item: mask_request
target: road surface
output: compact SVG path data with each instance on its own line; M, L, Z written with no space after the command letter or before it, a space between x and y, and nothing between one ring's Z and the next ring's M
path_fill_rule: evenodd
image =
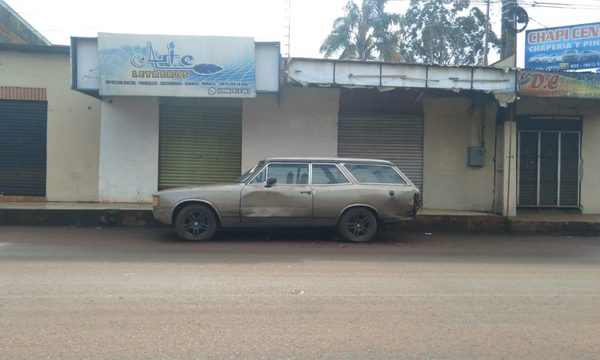
M317 231L227 233L208 243L179 242L168 228L0 227L0 358L7 359L205 359L410 359L531 358L535 359L596 358L600 352L600 237L527 237L479 235L386 233L371 244L343 244L330 234Z

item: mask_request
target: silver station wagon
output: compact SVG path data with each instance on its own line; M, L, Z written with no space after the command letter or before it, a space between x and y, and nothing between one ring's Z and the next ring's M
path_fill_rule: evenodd
M389 161L365 159L317 158L274 158L261 161L233 183L176 188L161 191L153 196L153 215L160 223L173 225L179 237L186 240L209 240L218 228L265 227L287 226L292 227L317 226L336 227L343 239L353 242L364 242L372 240L380 224L391 223L414 218L417 210L421 204L419 190L402 172Z

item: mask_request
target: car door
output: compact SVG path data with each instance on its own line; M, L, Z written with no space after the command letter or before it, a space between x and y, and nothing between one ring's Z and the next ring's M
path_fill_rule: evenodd
M315 222L321 225L335 225L343 209L358 202L357 195L357 188L342 171L338 165L334 163L313 163L311 170L311 185L313 189L313 217Z
M264 168L242 189L240 205L241 223L246 224L287 225L304 224L312 220L313 210L313 202L312 189L309 183L309 163L278 163L269 164ZM273 185L267 185L266 179L273 178L277 180Z

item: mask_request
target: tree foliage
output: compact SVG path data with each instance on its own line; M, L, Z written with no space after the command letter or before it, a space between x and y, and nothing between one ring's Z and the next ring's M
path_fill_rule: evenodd
M340 52L339 59L350 59L367 60L378 59L388 61L398 60L398 33L393 27L399 23L400 15L387 13L384 8L388 0L363 0L361 5L356 4L354 0L349 0L344 9L344 16L337 18L334 22L332 31L323 42L320 51L326 58Z
M486 22L485 16L480 9L476 7L470 8L470 0L411 0L409 7L401 19L399 34L400 39L399 50L402 61L435 64L468 65L481 64L484 54L484 42ZM496 34L490 30L488 34L488 41L492 48L499 46L500 42Z

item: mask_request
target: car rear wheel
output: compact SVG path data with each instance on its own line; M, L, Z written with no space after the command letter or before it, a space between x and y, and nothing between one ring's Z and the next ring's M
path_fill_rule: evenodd
M196 241L209 240L214 234L218 225L216 217L213 210L204 205L195 204L197 205L188 205L179 212L176 218L175 229L179 237L185 240Z
M374 214L369 210L365 208L353 208L345 212L340 219L338 230L342 238L347 241L359 243L360 242L368 242L373 239L377 232L377 220Z

